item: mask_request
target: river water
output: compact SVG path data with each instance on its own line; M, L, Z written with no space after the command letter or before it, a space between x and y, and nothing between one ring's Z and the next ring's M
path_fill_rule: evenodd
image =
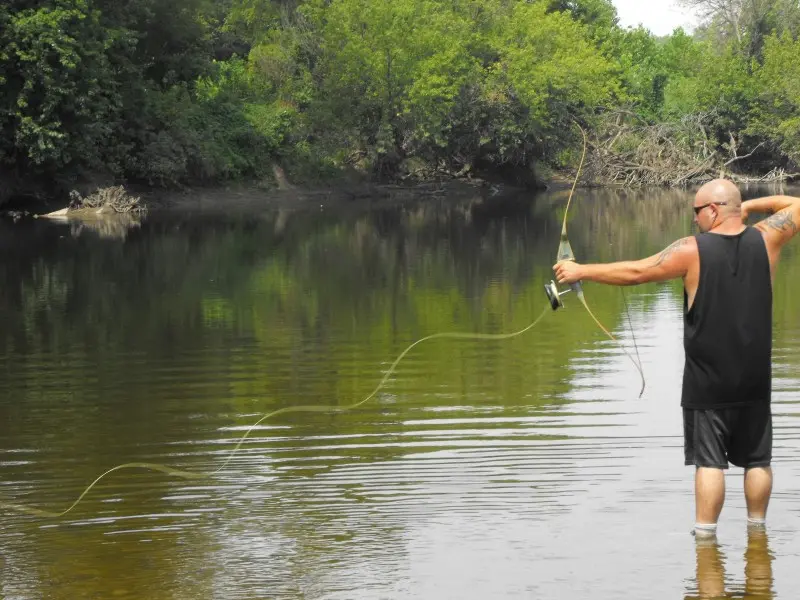
M694 518L692 469L683 465L680 399L682 365L682 288L675 282L621 290L587 283L586 296L595 314L620 342L611 342L568 293L563 311L549 312L542 286L550 279L567 194L556 192L501 200L431 196L396 206L365 204L154 213L136 227L81 226L39 221L0 224L0 596L5 599L56 598L392 599L581 598L792 598L800 580L796 567L800 548L800 241L787 249L775 285L774 416L776 481L766 535L747 535L741 469L731 469L717 544L698 545L689 533ZM671 191L616 192L579 190L570 213L569 237L579 261L604 261L648 256L692 231L691 193ZM266 412L309 404L345 408L369 396L401 352L418 339L441 332L506 334L524 329L547 309L539 326L507 340L433 339L414 347L371 399L350 412L280 414L249 430ZM137 468L111 472L62 518L34 516L8 505L64 512L101 473L123 463L158 463L212 477L193 479ZM639 399L642 380L628 354L641 360L647 387Z

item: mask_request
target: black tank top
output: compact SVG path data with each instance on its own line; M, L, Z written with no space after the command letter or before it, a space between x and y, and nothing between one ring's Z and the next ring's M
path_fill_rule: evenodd
M688 310L688 297L684 290L684 345L686 357L683 381L682 406L687 408L710 409L771 402L772 288L769 259L764 239L758 230L748 227L739 235L704 233L696 235L700 259L700 273L698 290L692 308Z

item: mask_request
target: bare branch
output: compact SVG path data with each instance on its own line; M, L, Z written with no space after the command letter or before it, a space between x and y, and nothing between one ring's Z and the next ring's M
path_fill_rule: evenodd
M724 164L723 166L726 167L735 162L739 160L745 159L751 157L760 147L764 145L764 142L760 142L749 154L740 157L736 156Z

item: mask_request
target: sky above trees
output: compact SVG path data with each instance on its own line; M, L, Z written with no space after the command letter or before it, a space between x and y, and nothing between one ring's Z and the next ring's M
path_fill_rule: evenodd
M679 4L677 0L612 0L618 12L621 26L626 27L635 27L640 24L656 35L669 35L676 27L682 27L689 33L696 25L697 19L693 11Z

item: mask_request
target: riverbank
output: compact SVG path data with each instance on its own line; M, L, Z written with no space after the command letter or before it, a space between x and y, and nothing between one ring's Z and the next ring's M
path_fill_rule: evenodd
M547 190L568 189L573 183L565 176L556 176L534 189L477 179L450 179L402 184L361 181L337 181L327 185L300 186L282 182L280 186L275 187L252 182L244 182L225 185L189 188L179 190L154 188L135 184L123 186L129 195L139 199L142 206L147 212L178 211L209 212L231 212L254 211L270 208L338 207L354 203L384 206L415 201L426 198L437 199L445 197L459 199L472 198L483 200L538 193ZM0 207L0 216L16 221L27 218L90 219L104 218L104 212L113 216L115 211L96 206L77 208L68 196L59 195L51 197L20 196Z

